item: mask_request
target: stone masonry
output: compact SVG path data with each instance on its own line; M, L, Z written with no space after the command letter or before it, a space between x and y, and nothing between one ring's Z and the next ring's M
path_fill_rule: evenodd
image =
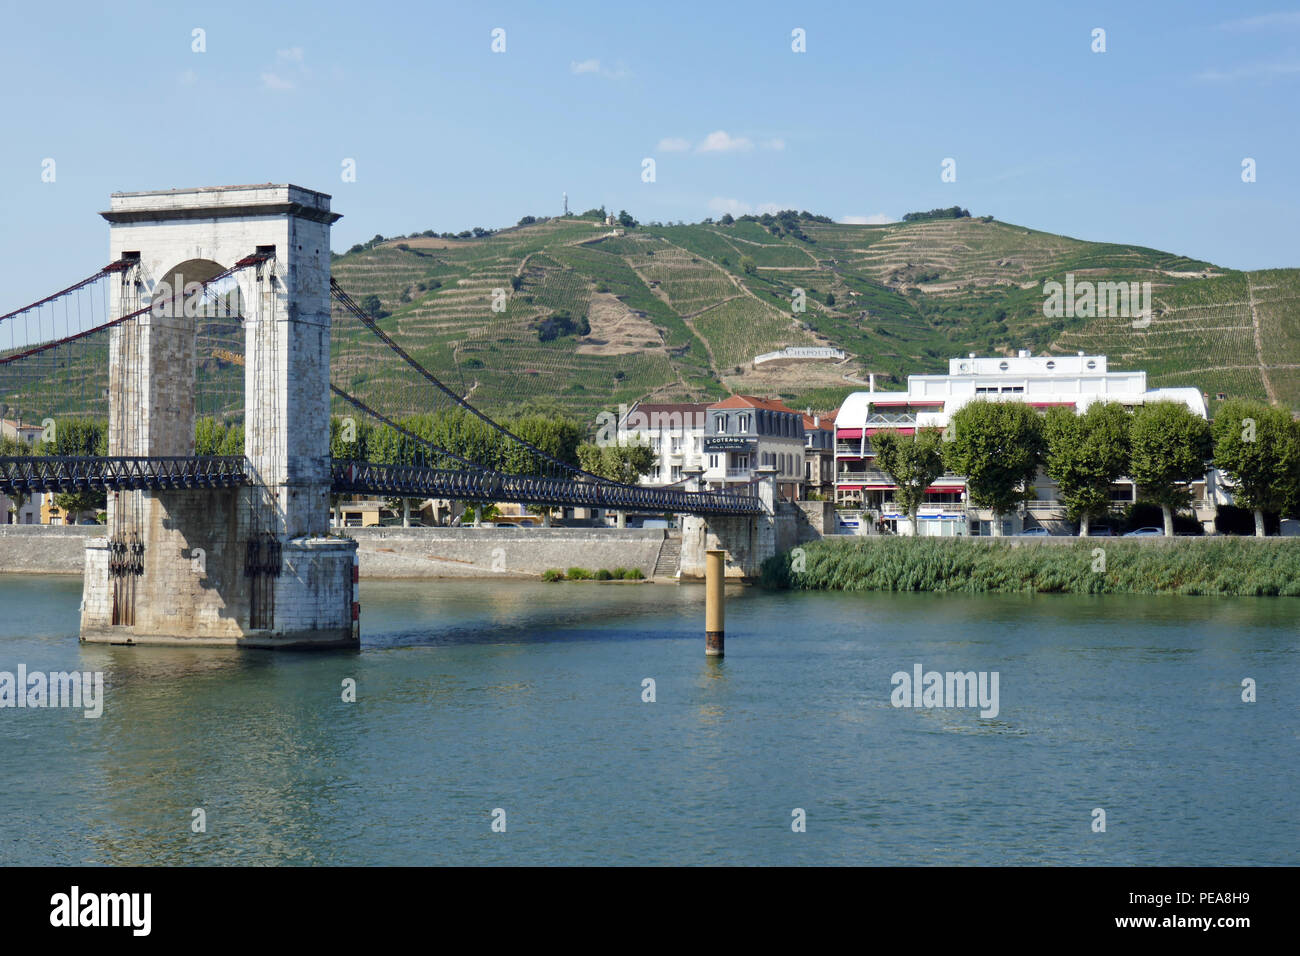
M137 259L116 290L115 315L125 314L191 282L208 280L256 251L273 254L272 260L236 273L245 319L244 452L250 463L254 484L242 489L109 493L107 536L87 542L81 636L85 641L263 646L353 646L357 640L352 593L355 542L329 536L329 231L338 215L330 211L329 196L293 185L265 185L113 194L109 212L112 258ZM113 330L110 346L110 455L194 455L195 318L186 318L179 305L168 315L158 310ZM108 575L109 540L134 535L144 545L143 572L124 584ZM279 574L248 575L249 539L276 542Z

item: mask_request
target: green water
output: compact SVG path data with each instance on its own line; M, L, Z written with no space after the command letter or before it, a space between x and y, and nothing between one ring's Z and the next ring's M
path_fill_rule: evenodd
M76 641L79 579L0 575L0 670L102 670L106 681L104 716L94 721L71 709L0 709L0 862L38 864L621 863L1296 864L1300 662L1296 602L1286 599L729 592L726 660L704 659L702 587L478 581L362 583L363 646L358 653L311 654L85 646ZM923 668L999 673L999 713L987 719L969 708L898 708L891 705L891 674ZM1257 703L1240 700L1245 677L1257 681ZM1093 808L1106 810L1106 833L1092 832ZM806 811L806 833L791 830L795 807ZM192 832L193 809L206 812L206 833ZM357 681L357 702L340 699L347 678ZM493 809L505 810L506 832L492 832ZM642 702L643 679L655 680L655 703Z

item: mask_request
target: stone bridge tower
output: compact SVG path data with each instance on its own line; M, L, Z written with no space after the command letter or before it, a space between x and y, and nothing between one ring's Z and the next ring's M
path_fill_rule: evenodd
M109 212L111 258L132 261L114 291L113 316L124 315L218 275L256 252L269 257L223 281L227 303L236 287L242 315L245 446L252 484L239 488L108 492L108 535L87 545L81 632L85 642L205 644L270 647L355 645L358 639L353 592L356 542L329 536L330 226L340 216L330 211L330 196L291 185L265 185L112 194ZM176 302L111 330L109 456L194 456L196 367L216 359L198 352L195 318Z

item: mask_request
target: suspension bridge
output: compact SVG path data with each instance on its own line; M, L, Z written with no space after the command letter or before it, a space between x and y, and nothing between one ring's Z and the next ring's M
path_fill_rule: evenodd
M42 492L106 495L107 533L87 545L82 616L82 640L128 643L173 642L261 646L348 645L359 640L355 542L329 532L330 499L344 494L689 514L723 534L745 538L748 553L774 507L770 482L721 491L701 490L698 482L659 488L627 484L591 473L495 421L403 347L396 331L363 308L329 276L330 197L298 186L269 185L113 194L109 211L111 261L91 276L0 318L0 410L52 429L53 454L0 456L0 493L13 497ZM200 420L242 425L243 448L198 454L195 428ZM101 448L77 447L56 432L71 422L105 419L109 426ZM372 461L356 437L359 421L401 445L401 454Z

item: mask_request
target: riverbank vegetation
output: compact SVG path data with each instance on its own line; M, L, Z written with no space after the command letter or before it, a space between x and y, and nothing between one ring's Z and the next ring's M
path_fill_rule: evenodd
M1300 540L1233 538L1189 538L1133 540L1086 539L1039 542L985 539L873 537L818 541L771 558L762 565L761 585L771 588L856 591L1019 592L1098 594L1112 593L1300 597Z

